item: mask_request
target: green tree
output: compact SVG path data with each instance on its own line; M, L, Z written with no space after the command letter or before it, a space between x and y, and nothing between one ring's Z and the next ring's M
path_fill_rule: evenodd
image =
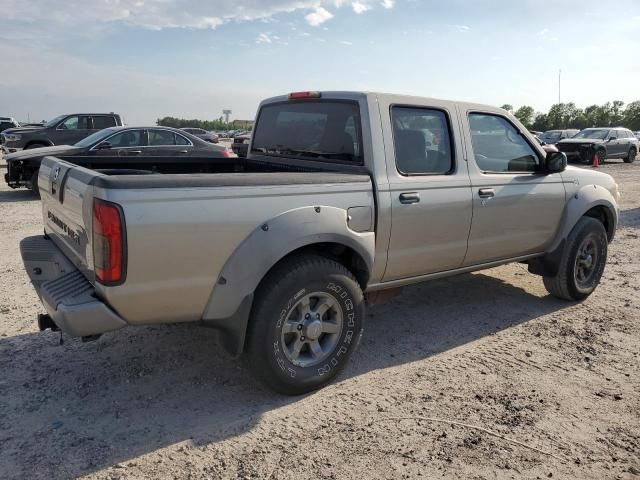
M525 127L530 128L534 120L534 115L535 113L533 108L525 105L520 107L517 111L515 111L514 115Z
M547 114L542 113L538 112L535 116L533 123L531 127L532 130L543 131L549 130L548 123L548 119Z
M501 108L510 112L513 112L513 106L509 104L505 104L501 106Z
M622 123L625 127L630 129L634 131L640 131L640 101L635 101L629 104L628 104L624 112L623 117Z

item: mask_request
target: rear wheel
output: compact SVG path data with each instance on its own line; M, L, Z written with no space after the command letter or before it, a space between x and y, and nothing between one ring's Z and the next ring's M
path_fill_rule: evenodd
M582 217L568 236L567 240L556 276L543 276L543 282L548 292L557 297L567 300L582 300L588 297L595 289L599 283L606 264L608 244L606 230L601 222L591 217Z
M363 331L364 313L364 297L358 282L344 266L333 260L315 255L305 255L286 261L269 274L258 291L250 320L247 339L246 358L256 377L278 392L291 395L306 393L326 385L342 370L359 343Z
M627 163L633 163L635 160L637 155L637 151L635 147L631 147L628 154L627 158L626 158L623 160Z

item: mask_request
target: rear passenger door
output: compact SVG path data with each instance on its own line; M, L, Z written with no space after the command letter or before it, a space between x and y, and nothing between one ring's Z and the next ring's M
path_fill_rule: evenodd
M542 252L554 237L560 223L565 203L565 190L561 174L547 174L543 172L544 154L541 150L536 149L522 131L507 117L499 113L476 111L467 111L463 122L469 156L469 170L473 200L473 216L467 254L464 262L466 266L479 264Z
M393 140L384 144L387 161L387 173L391 198L391 229L387 265L383 280L387 281L418 276L461 267L466 252L472 212L470 182L462 150L462 142L457 128L458 120L456 111L449 103L433 101L426 105L413 105L395 104L381 99L384 138Z
M148 147L144 155L153 158L158 172L165 173L188 173L193 170L189 164L190 157L193 149L193 144L188 138L171 130L159 129L148 129Z

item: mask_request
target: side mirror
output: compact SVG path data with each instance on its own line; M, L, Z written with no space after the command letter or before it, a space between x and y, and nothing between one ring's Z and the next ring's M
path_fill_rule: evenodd
M617 137L613 136L609 138L608 141L608 142L612 141L617 140Z
M566 169L567 165L567 158L565 153L561 152L549 152L546 157L546 173L558 173L562 172Z
M95 148L98 150L104 150L111 149L112 147L112 145L108 142L102 142Z

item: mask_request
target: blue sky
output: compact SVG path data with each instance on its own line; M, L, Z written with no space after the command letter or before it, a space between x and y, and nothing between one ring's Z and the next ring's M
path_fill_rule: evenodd
M69 111L119 111L132 124L150 124L163 115L209 119L219 117L223 108L233 109L233 118L252 118L261 98L297 90L375 90L519 106L526 103L543 112L558 99L558 69L562 69L562 99L583 106L618 99L628 102L640 99L640 0L597 1L505 0L309 0L90 0L0 0L0 58L4 59L0 81L0 114L39 121Z

